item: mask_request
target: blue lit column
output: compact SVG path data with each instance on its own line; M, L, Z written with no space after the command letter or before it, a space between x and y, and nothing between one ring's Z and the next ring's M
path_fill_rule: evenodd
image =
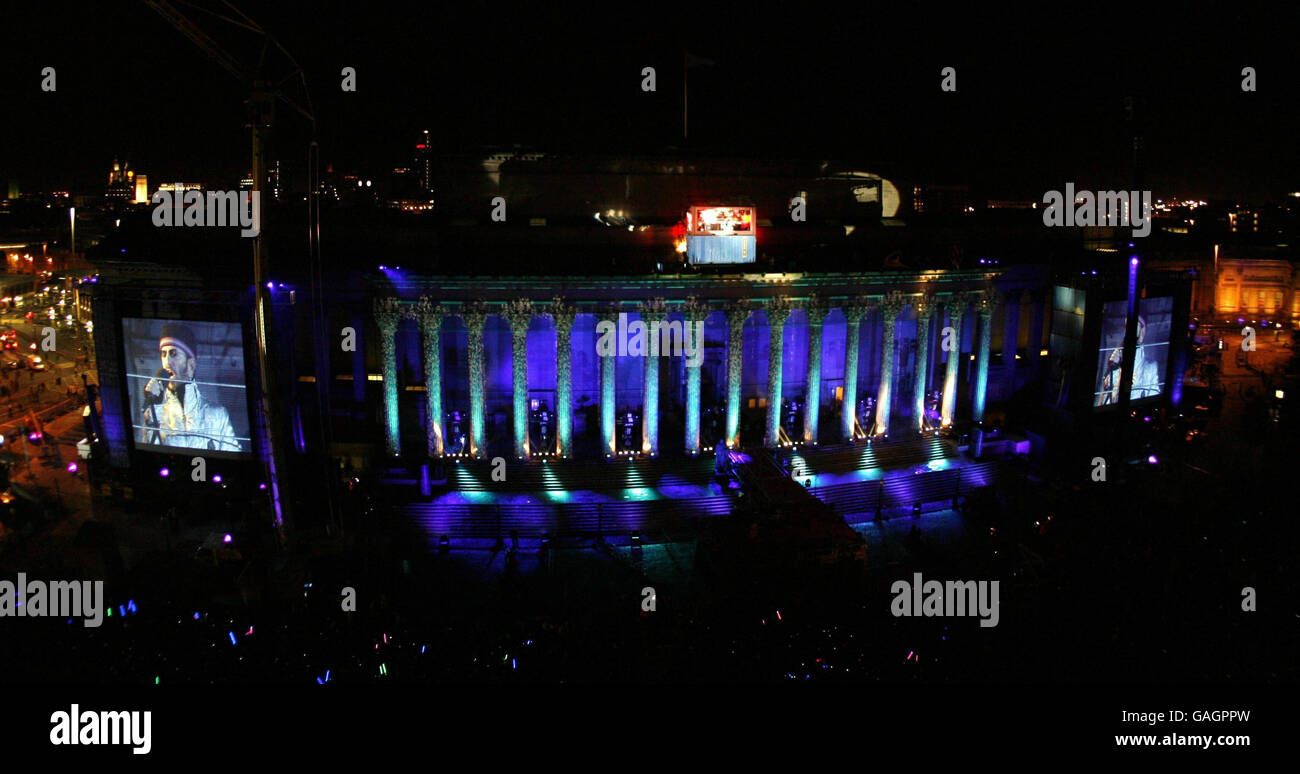
M398 324L402 316L400 302L394 298L386 298L375 302L375 316L381 334L383 387L386 447L387 454L391 457L400 455L400 438L395 337Z
M557 367L556 389L557 453L562 458L571 457L573 452L572 431L572 356L571 334L577 310L557 298L552 303L549 310L556 327Z
M944 331L941 337L941 346L945 347L947 357L941 411L941 423L944 428L950 427L955 419L958 362L962 353L961 344L967 301L965 293L950 294L945 304L950 331Z
M427 406L427 415L426 431L428 456L439 457L444 453L444 421L441 390L441 335L444 309L423 296L415 306L414 315L419 324L422 336Z
M885 298L882 304L882 317L883 339L881 358L881 370L876 409L876 417L874 435L883 436L888 434L891 411L892 385L894 378L894 361L895 327L896 319L905 305L905 297L897 291L891 291Z
M685 306L684 317L687 352L697 352L694 364L689 354L685 359L687 389L685 427L685 451L691 455L699 454L700 449L700 400L701 366L704 353L704 325L708 312L707 306L694 298L689 298Z
M929 361L928 338L929 324L934 308L933 295L924 293L915 303L914 307L917 314L917 343L915 368L914 413L916 428L919 432L924 431Z
M846 304L843 309L846 320L845 364L842 406L842 432L844 441L851 442L855 437L860 336L861 319L869 311L869 306L862 302L855 300Z
M517 299L509 302L503 311L512 333L512 424L515 456L519 459L527 459L530 455L528 428L527 334L533 315L532 302L526 299Z
M823 325L828 309L824 302L814 295L808 301L805 307L808 324L808 351L803 440L804 444L815 444L818 438L821 392L821 358Z
M642 453L654 456L658 454L659 384L659 357L671 353L660 353L660 347L663 338L654 322L662 323L666 318L665 304L663 299L654 299L641 304L640 316L646 330L647 344L645 351L645 365L643 373L642 448Z
M468 352L470 407L470 453L480 459L486 457L485 427L485 400L483 339L485 323L488 316L486 306L480 302L468 306L462 315L468 331Z
M780 423L782 404L783 354L783 339L784 325L791 311L788 299L781 297L773 299L766 309L769 327L769 351L766 427L764 445L770 448L780 446Z
M749 309L742 304L735 304L726 310L729 331L727 396L726 407L726 441L730 448L739 448L740 399L742 371L743 325L749 314Z
M979 331L978 347L976 357L976 376L973 388L973 399L972 418L977 423L982 423L984 416L986 399L992 325L992 316L998 301L997 295L989 291L980 296L978 313Z
M617 347L612 338L612 345L604 352L599 351L600 334L598 329L597 338L598 353L600 357L601 377L600 409L601 417L601 437L608 457L617 451L615 434L616 390L615 374ZM611 323L616 327L618 322L618 309L611 309L597 313L598 321L605 321Z

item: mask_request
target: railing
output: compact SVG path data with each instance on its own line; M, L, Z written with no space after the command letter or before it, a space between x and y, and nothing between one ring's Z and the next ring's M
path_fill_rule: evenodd
M923 506L938 503L950 503L976 489L992 483L996 477L997 461L972 464L950 470L894 474L875 481L859 482L811 488L812 494L832 506L844 517L871 515L889 508L910 508L917 502Z

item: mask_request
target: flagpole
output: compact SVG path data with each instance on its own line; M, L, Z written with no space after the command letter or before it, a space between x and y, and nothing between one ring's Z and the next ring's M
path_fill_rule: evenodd
M685 140L688 136L688 85L689 65L687 59L687 55L684 51L683 56L683 137Z

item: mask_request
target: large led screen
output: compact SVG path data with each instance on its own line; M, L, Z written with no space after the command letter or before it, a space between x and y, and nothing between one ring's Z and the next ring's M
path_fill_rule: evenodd
M1133 378L1129 396L1130 402L1161 396L1165 390L1173 301L1172 297L1140 299L1136 337L1137 348L1133 366ZM1125 300L1107 302L1103 308L1102 330L1094 392L1094 407L1118 404L1124 354L1123 343L1126 324Z
M1141 299L1139 303L1139 316L1137 334L1137 356L1134 367L1134 377L1130 399L1135 400L1163 395L1166 389L1166 370L1170 345L1173 297Z
M189 449L220 453L239 454L251 451L241 327L237 324L229 323L123 318L122 324L127 371L127 385L132 417L132 433L136 448L158 451Z

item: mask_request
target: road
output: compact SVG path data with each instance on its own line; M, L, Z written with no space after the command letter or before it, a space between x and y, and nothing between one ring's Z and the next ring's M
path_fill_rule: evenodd
M29 410L47 408L74 396L84 404L82 373L92 385L96 380L92 347L87 334L67 328L56 330L53 351L41 350L43 325L30 324L18 317L2 316L0 324L4 329L12 328L18 332L19 346L18 350L4 350L0 357L0 434L10 429ZM32 371L25 366L24 361L27 354L39 355L49 366L43 371Z
M85 436L82 414L85 402L82 373L91 384L97 383L92 348L86 333L64 328L56 331L53 351L40 350L44 325L29 324L18 315L0 315L0 328L17 330L20 344L18 350L4 350L0 355L0 433L5 439L2 448L17 456L30 458L31 464L14 464L13 473L17 480L52 485L60 483L42 475L42 460L49 460L51 471L58 470L66 477L66 464L77 459L76 442ZM24 449L28 442L21 437L20 428L32 411L39 412L46 432L55 438L55 444L32 444ZM39 354L49 365L44 371L33 371L21 364L28 353ZM29 349L36 342L37 350Z

